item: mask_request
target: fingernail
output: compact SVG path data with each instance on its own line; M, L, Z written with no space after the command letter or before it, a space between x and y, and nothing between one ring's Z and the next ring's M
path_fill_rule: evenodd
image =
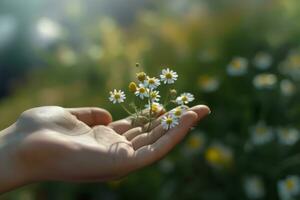
M211 113L211 109L208 107L209 110L208 115L212 114Z

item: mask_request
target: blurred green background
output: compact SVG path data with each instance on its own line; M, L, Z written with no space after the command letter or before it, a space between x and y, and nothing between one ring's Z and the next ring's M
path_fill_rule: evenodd
M289 176L298 176L300 172L300 145L298 141L300 124L299 84L300 80L300 2L296 0L164 0L84 0L0 0L0 128L3 129L15 121L20 113L28 108L46 105L56 105L68 107L97 106L108 109L116 120L127 115L119 107L108 102L108 91L114 88L127 90L127 83L135 77L135 63L139 62L146 72L154 76L158 75L162 68L168 67L178 72L180 78L176 84L177 90L191 92L197 97L193 104L208 104L213 113L194 129L178 147L163 160L156 164L118 181L88 184L50 183L34 184L11 192L0 197L5 200L24 200L39 199L44 200L144 199L205 199L220 200L231 199L288 199L279 185ZM287 191L300 187L300 181L286 186ZM294 193L294 199L299 199L299 191Z

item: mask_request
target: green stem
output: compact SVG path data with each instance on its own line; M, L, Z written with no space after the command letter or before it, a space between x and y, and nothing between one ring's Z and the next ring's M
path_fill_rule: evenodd
M121 106L129 115L133 115L133 113L131 113L122 103Z
M149 124L147 130L147 131L151 131L150 130L152 123L152 99L151 94L152 90L150 89L149 89L149 97L148 101L149 107Z
M169 106L170 101L169 100L170 92L168 92L164 101L163 105L164 109L168 104Z

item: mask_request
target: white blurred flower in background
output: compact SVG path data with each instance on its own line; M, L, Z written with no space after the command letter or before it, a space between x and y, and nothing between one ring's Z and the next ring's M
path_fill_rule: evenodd
M244 188L246 195L249 199L256 199L263 198L265 195L265 187L262 178L258 176L248 176L250 177L246 177L244 181Z
M254 77L253 81L253 85L258 89L271 89L275 87L273 86L275 86L277 82L277 78L276 75L268 73L261 73L263 74L259 74Z
M87 52L88 57L93 60L96 61L102 58L103 56L103 48L102 50L101 46L97 45L90 45L92 46L88 47Z
M63 36L63 30L60 24L55 21L51 19L46 17L42 17L37 21L36 26L37 41L37 45L42 46L46 46L50 44Z
M273 140L274 136L274 135L273 131L271 127L266 126L265 122L261 121L254 125L256 126L250 128L251 139L252 143L258 145L262 145L267 143Z
M281 81L280 84L280 90L282 94L282 95L286 96L290 96L294 94L296 90L296 88L295 84L291 81L287 79L285 79Z
M174 162L171 160L166 158L166 159L161 160L159 163L159 169L164 173L168 173L172 172L175 166L174 167Z
M65 1L65 10L66 14L73 18L76 18L82 16L83 12L83 9L86 4L82 3L85 1L79 0L68 0L70 1Z
M182 150L182 154L185 156L191 156L196 154L200 154L203 150L205 146L205 142L206 140L205 135L203 132L199 131L193 131L188 137L187 142L186 140L185 146Z
M296 80L300 80L300 50L298 49L294 49L290 51L286 59L279 65L279 69L281 72L282 73L288 75L294 79Z
M57 55L58 53L57 57L58 55L58 60L60 61L63 66L67 67L71 67L75 65L77 63L78 59L76 54L72 48L65 46L61 46L58 50Z
M11 15L0 15L0 49L5 47L6 46L14 39L17 29L18 25L17 21L15 17Z
M219 87L220 82L219 81L215 76L205 75L201 75L198 79L198 84L202 91L203 90L205 92L212 92L216 91Z
M264 70L270 68L271 65L273 60L271 55L269 53L265 52L258 52L255 56L253 62L254 66L259 69Z
M295 128L279 128L277 131L277 135L280 143L284 145L292 145L296 143L299 139L299 131Z
M277 185L278 189L278 192L281 200L292 200L296 198L294 197L300 194L300 179L298 176L294 175L290 175L284 179L280 180Z
M230 63L229 63L227 67L227 71L228 75L233 76L239 76L243 75L247 73L248 65L248 60L242 57L234 57Z

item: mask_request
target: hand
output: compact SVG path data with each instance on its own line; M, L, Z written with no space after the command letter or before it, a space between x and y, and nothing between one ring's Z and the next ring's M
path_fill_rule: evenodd
M159 119L154 121L149 131L145 132L143 127L132 127L130 118L127 118L113 122L110 113L105 110L98 108L83 108L67 109L52 106L31 109L23 113L15 124L3 131L0 137L0 192L9 190L17 186L39 181L49 180L72 181L99 181L116 179L126 175L138 169L148 165L160 159L165 155L178 143L182 140L191 127L210 112L208 107L204 106L197 106L192 108L181 117L179 126L166 132L160 124Z

